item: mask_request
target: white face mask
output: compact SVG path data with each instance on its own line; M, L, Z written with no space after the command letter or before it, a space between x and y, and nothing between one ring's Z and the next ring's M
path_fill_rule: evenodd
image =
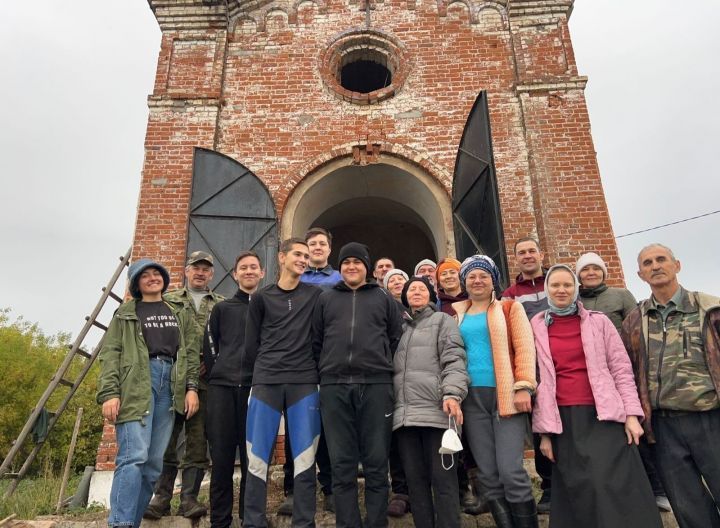
M460 438L457 432L457 425L452 423L452 418L448 416L448 423L449 421L448 429L445 431L441 440L441 446L439 449L439 454L441 454L441 462L444 469L449 471L453 466L454 460L451 456L451 462L449 467L446 467L444 461L444 455L448 454L452 455L462 450L463 448Z

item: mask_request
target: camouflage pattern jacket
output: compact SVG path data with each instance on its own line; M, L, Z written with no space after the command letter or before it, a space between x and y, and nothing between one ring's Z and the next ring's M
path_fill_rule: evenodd
M646 418L643 424L648 442L655 443L651 422L652 405L650 395L648 375L649 368L648 347L649 340L648 331L649 324L647 312L651 306L652 300L648 299L641 302L627 317L623 323L621 335L623 342L632 362L634 374L643 410ZM716 392L720 395L720 299L700 292L687 292L689 302L697 306L700 317L700 325L704 351L704 359Z

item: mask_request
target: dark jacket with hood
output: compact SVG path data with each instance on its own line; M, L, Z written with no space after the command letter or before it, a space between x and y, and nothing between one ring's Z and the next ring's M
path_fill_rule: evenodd
M242 370L242 361L245 348L245 332L247 315L250 296L245 292L239 289L232 298L220 302L213 308L204 333L203 352L203 359L206 369L206 377L209 385L239 386L252 386L252 371Z
M392 384L393 368L393 355L402 334L402 320L398 313L396 302L388 292L374 283L366 283L354 291L344 282L340 282L331 289L321 294L315 307L313 318L313 352L318 363L321 384L380 383Z

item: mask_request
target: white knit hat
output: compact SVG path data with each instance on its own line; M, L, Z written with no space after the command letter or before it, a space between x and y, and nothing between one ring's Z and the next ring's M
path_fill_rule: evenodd
M385 276L383 280L383 286L386 290L388 287L388 283L390 278L395 275L399 275L403 276L406 281L408 280L408 275L402 270L396 268L388 271Z
M596 265L602 269L604 279L607 278L607 268L605 263L601 257L598 254L591 252L581 255L577 260L575 269L578 276L583 269L587 266L591 264Z

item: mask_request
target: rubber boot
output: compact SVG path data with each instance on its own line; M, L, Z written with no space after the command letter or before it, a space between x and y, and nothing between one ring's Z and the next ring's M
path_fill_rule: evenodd
M177 467L169 466L164 465L161 473L156 484L153 497L145 511L143 517L148 519L157 520L165 516L170 515L170 504L173 494L174 485L177 474Z
M178 515L188 518L193 519L201 517L207 514L207 508L197 500L200 487L205 473L203 469L191 467L183 469L182 474L182 484L180 505L178 509Z
M489 500L488 503L489 508L497 528L515 528L511 511L510 505L504 497L499 499Z
M538 523L537 508L534 500L529 500L529 501L518 503L509 503L513 520L514 528L538 528L539 524Z

